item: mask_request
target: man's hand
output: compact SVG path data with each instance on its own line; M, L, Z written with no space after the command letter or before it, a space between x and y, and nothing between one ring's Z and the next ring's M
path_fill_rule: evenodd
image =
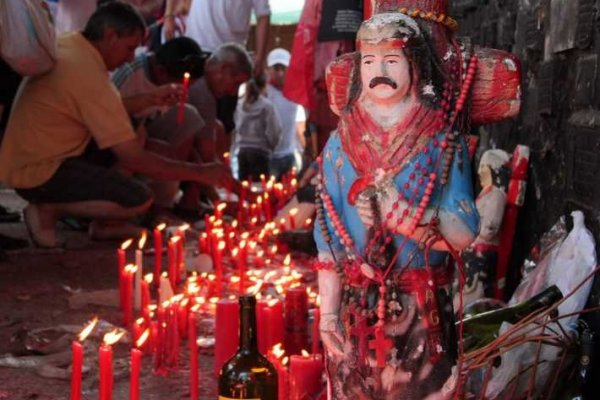
M176 105L181 97L183 96L183 86L180 84L166 84L159 87L153 91L149 93L150 101L153 106L163 107L165 106L170 107Z
M174 15L165 15L162 29L166 40L170 40L170 39L174 38L177 28L175 23L175 19Z
M197 169L199 176L198 181L205 183L205 184L229 189L235 187L238 182L233 177L229 168L223 164L216 162L200 164Z
M336 314L322 314L319 324L319 328L321 339L325 348L331 355L340 357L344 355L344 339L340 324L339 316Z

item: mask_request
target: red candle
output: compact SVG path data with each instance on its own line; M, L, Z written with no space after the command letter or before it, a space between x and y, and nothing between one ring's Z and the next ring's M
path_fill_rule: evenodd
M151 299L150 290L150 286L153 280L153 274L146 274L142 282L141 300L142 314L146 322L150 322L150 314L149 307Z
M179 348L180 340L178 316L178 302L172 301L168 308L167 331L167 354L166 358L167 366L173 369L177 369L179 358Z
M263 354L266 355L269 349L278 343L283 343L284 335L283 303L277 300L265 301L262 300L257 303L257 339L259 351Z
M188 326L189 313L190 305L189 298L185 298L178 302L177 310L179 333L181 338L185 338L187 334Z
M81 400L81 394L82 369L83 363L83 347L82 343L93 330L99 318L94 318L82 331L78 336L78 340L72 341L72 365L71 388L71 393L70 400Z
M215 349L214 372L218 374L223 364L236 353L239 342L239 305L237 300L222 299L218 301L216 309L215 332Z
M118 264L119 278L119 282L120 304L122 311L125 305L125 289L126 291L125 284L126 284L125 277L126 254L126 250L131 244L133 240L129 239L122 243L120 247L117 251Z
M177 121L178 125L181 125L183 121L185 108L185 104L188 96L188 91L190 79L190 74L187 72L185 72L183 78L183 93L181 97L180 98L177 117Z
M198 358L196 313L200 305L196 305L191 308L191 312L189 313L188 330L188 338L190 358L190 400L198 400L199 394L199 371Z
M174 237L169 240L168 247L168 272L171 286L174 290L177 286L178 281L177 276L177 264L176 266L177 261L176 257L177 249L177 242L179 239L178 237Z
M312 353L315 354L320 353L320 335L319 331L320 317L320 308L316 307L313 312L312 337Z
M321 354L313 355L303 352L305 355L292 355L290 358L289 381L289 400L299 400L309 398L315 398L322 391L323 387L322 379L323 377L323 363Z
M198 252L202 254L202 253L205 254L209 252L208 247L208 234L205 232L199 236Z
M132 323L133 307L133 284L135 274L137 270L137 265L130 264L125 267L125 305L123 311L123 322L124 326L128 326Z
M113 375L112 364L112 345L118 341L122 336L124 332L119 332L115 330L104 335L103 342L99 349L99 400L111 400L112 398Z
M288 221L289 219L290 229L294 230L296 227L295 216L296 216L298 212L298 208L293 208L289 210Z
M273 348L268 351L267 356L268 360L273 364L277 372L278 380L278 399L288 399L288 370L286 365L289 359L288 357L284 357L285 351L281 348L282 344L278 342Z
M242 240L239 246L239 250L237 260L237 264L239 272L240 278L240 294L245 294L245 289L247 285L247 278L246 274L247 266L247 250L246 241Z
M308 297L305 289L301 287L287 289L285 300L285 325L286 329L285 336L285 349L287 353L291 355L295 354L299 354L301 350L308 348L307 333L307 317Z
M225 247L225 242L219 240L218 242L214 241L217 245L214 256L214 267L216 279L216 285L217 291L216 295L221 298L223 290L223 272L222 257L222 253Z
M131 356L130 361L131 365L130 376L130 400L139 400L139 385L140 373L141 361L143 353L140 349L143 345L149 335L149 330L147 329L141 335L136 342L136 347L131 350Z
M162 241L162 230L164 230L167 224L163 223L155 228L153 232L155 257L154 262L154 281L155 285L159 285L160 281L160 277L162 265L162 252L163 248Z

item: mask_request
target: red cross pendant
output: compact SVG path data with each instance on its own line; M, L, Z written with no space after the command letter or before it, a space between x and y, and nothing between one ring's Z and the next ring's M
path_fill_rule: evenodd
M369 341L369 348L375 351L376 355L377 367L380 368L384 368L386 365L386 358L388 351L392 346L392 340L386 338L382 326L375 328L375 339Z
M372 332L374 328L367 325L367 318L357 311L356 311L354 307L350 311L354 317L354 321L353 325L350 329L350 335L356 337L358 340L358 359L359 365L364 365L366 362L368 342L367 339L368 335Z

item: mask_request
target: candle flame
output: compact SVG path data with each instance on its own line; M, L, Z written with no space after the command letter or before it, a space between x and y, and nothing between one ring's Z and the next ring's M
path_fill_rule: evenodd
M241 234L241 237L243 240L245 244L248 239L250 234L249 232L245 232Z
M289 357L287 356L285 357L284 357L282 361L282 365L286 366L287 365L289 361Z
M223 154L223 158L226 159L228 159L230 157L230 153L228 152L224 152Z
M218 297L213 297L209 299L209 303L214 304L218 303L219 299Z
M266 178L265 174L260 174L260 176L259 176L261 180L262 182L262 180L266 180Z
M236 246L231 252L231 256L233 257L237 257L237 256L239 252L239 250Z
M312 221L312 219L311 218L307 218L305 222L305 226L307 226L307 227L311 225Z
M275 299L271 300L267 303L268 307L272 307L276 305L279 301L278 299Z
M305 357L309 357L310 355L310 354L307 350L303 349L301 352L302 356Z
M256 203L260 206L262 203L262 197L259 196L256 201L258 202Z
M221 251L225 249L226 245L227 244L223 241L219 241L218 248L219 251Z
M85 340L94 329L98 321L98 317L94 317L86 327L79 333L78 338L79 341L82 342Z
M245 181L241 181L243 182L241 183L244 188L248 188L249 184L250 183L246 180L243 180Z
M253 217L252 219L251 217L251 224L254 225L256 224L258 220L257 217Z
M270 250L271 254L276 254L278 250L278 246L275 244L276 245L272 245Z
M127 240L123 242L120 246L121 251L122 250L125 250L132 244L133 240L134 239L127 239Z
M227 204L225 203L221 203L217 206L217 210L220 211L224 211L227 206Z
M234 229L236 229L238 225L238 220L233 220L231 224L231 227Z
M170 242L174 244L176 244L181 238L178 236L174 236L170 238Z
M185 80L189 80L191 75L189 74L191 73L185 72L184 74L184 78Z
M139 326L143 325L145 320L143 319L145 318L141 317L137 319L136 319L134 323L135 324Z
M181 300L180 305L182 307L186 307L189 302L189 298L183 298L185 299Z
M239 276L233 276L230 278L230 282L233 283L239 283L241 279Z
M200 304L197 304L193 305L190 309L191 312L193 313L198 312L200 308Z
M283 262L283 263L285 266L289 266L291 262L291 254L287 254Z
M158 225L157 224L156 230L161 231L165 229L167 225L166 223L162 223Z
M269 280L274 276L275 276L277 272L274 270L267 272L264 277L264 279L268 281Z
M252 286L247 289L247 293L251 295L257 295L261 288L262 288L264 281L262 280L258 280L255 285Z
M291 183L292 187L297 186L298 182L296 178L293 178L291 181Z
M186 223L183 224L178 227L179 232L180 231L183 232L189 229L190 228L190 224Z
M151 284L153 281L154 276L153 273L149 273L144 276L144 281L149 284Z
M138 249L142 250L144 246L146 241L147 235L146 230L143 230L142 234L138 242Z
M293 218L298 212L298 208L296 207L293 208L289 210L289 216L290 214Z
M119 329L114 329L113 331L109 332L104 335L103 340L104 345L109 346L113 345L114 344L119 341L124 334L126 332L122 331L117 330Z
M137 265L133 264L129 264L125 266L125 272L128 273L134 274L136 273L138 268Z
M136 341L135 345L138 349L139 348L145 343L148 338L150 334L150 330L148 329L146 329L140 336Z
M281 218L279 222L281 223L279 224L285 225L286 220L284 219L286 218Z

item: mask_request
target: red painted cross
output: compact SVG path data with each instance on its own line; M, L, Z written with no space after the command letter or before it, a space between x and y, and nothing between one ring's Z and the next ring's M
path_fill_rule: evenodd
M382 327L377 327L375 330L375 339L369 341L369 348L375 351L376 355L377 367L380 368L384 368L386 364L386 356L389 350L392 346L392 340L386 338Z

